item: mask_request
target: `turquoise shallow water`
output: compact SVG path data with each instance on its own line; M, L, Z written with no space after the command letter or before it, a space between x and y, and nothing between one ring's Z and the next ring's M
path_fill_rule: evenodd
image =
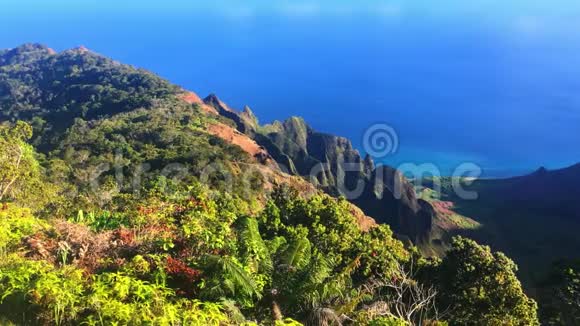
M218 1L213 3L168 1L161 6L147 1L118 4L112 1L88 2L82 5L60 0L47 5L40 1L9 1L0 13L0 29L11 32L0 34L0 48L13 47L25 42L40 42L61 50L81 44L118 60L151 70L203 96L214 92L234 107L251 106L264 123L294 115L303 116L315 129L349 137L362 151L364 130L377 123L386 123L396 130L399 144L397 152L380 159L394 166L406 163L434 163L443 174L450 174L460 163L471 162L483 167L485 176L505 176L530 172L542 165L553 169L580 162L580 23L579 6L565 0L530 4L519 0L506 5L498 1L476 0L469 6L456 1L443 1L436 7L422 0L410 6L401 2L361 2L356 7L350 2L275 1L263 6L255 2Z

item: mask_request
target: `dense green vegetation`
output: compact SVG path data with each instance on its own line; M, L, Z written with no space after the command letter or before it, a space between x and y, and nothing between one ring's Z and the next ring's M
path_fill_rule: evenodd
M150 107L160 100L178 92L178 88L151 73L119 63L81 48L55 54L49 49L40 45L29 44L10 50L0 51L0 118L12 120L34 120L35 128L52 132L47 133L45 142L49 144L55 142L51 138L67 128L76 118L90 119L128 111L142 107Z
M153 75L111 61L81 49L57 54L41 46L30 45L0 53L0 191L0 324L17 325L402 325L538 325L535 303L525 295L515 275L516 265L503 254L495 253L469 240L458 237L443 260L428 260L420 256L417 250L398 241L387 224L361 229L350 202L316 191L304 192L287 177L274 180L241 178L242 171L259 164L240 148L207 133L207 126L217 122L235 125L233 121L203 113L200 106L186 104L177 98L178 88ZM204 169L210 163L218 172L207 178Z
M6 322L57 324L216 324L220 323L243 324L251 320L262 324L291 323L290 318L314 325L334 322L396 325L417 324L437 318L437 311L448 311L447 318L461 326L467 313L470 321L492 325L500 318L510 321L506 325L534 325L535 307L525 296L504 256L497 262L469 254L457 259L452 254L441 263L425 264L394 239L388 226L379 226L365 233L359 229L346 201L333 199L321 194L305 200L288 188L278 188L262 209L236 197L195 184L167 196L154 187L144 196L113 212L80 212L66 220L58 218L40 219L33 217L32 212L13 202L1 211L3 262L0 267L1 310ZM449 276L462 271L470 273L461 285L428 277L424 284L435 282L432 288L420 286L404 272L406 268L433 271L433 275ZM500 268L496 282L489 282L487 271ZM480 301L486 301L490 314L479 315ZM470 250L486 250L473 243L468 243ZM458 254L465 249L460 241L456 249ZM407 291L417 291L416 296L408 296ZM507 300L496 300L498 296L505 296Z

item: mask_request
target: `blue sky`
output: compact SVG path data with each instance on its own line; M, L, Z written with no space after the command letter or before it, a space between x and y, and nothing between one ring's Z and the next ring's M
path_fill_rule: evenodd
M284 0L267 1L263 0L232 0L190 1L168 0L160 1L138 0L51 0L3 0L0 15L4 20L13 21L26 18L47 16L71 19L71 15L79 14L90 15L102 15L103 19L118 15L138 15L146 13L154 13L160 15L187 15L191 17L206 15L218 15L237 20L251 20L258 16L277 16L305 18L319 18L323 16L369 16L382 18L386 20L425 19L465 21L467 23L476 19L478 23L528 34L559 33L573 29L580 29L580 1L574 0L468 0L355 0L328 0L324 1Z
M44 11L55 12L99 9L104 10L139 10L175 11L203 9L225 13L236 11L251 11L261 13L302 14L332 14L364 12L402 14L415 12L445 14L487 14L499 16L515 14L566 15L577 14L580 8L580 2L573 0L540 1L534 0L472 0L468 1L462 0L389 0L385 1L377 0L329 0L325 1L281 0L268 1L262 0L247 0L243 1L235 0L190 1L168 0L163 1L135 0L128 0L124 1L110 0L3 0L2 8L4 12Z

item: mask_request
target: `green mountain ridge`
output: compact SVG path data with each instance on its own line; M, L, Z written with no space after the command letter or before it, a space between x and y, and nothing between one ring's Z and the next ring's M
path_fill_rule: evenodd
M399 171L386 166L376 167L370 155L363 158L347 138L317 132L300 117L292 117L282 122L278 121L268 125L260 126L255 118L245 118L246 111L240 113L230 108L214 95L203 100L207 105L211 105L221 114L235 121L239 131L248 135L267 150L285 172L303 177L333 196L347 196L350 191L356 191L360 184L364 184L351 201L378 222L390 225L396 232L417 244L432 243L432 228L435 212L428 202L416 198L414 188ZM400 194L396 193L400 187Z
M109 59L82 48L57 53L42 45L29 44L0 52L0 258L0 324L181 325L538 325L537 304L525 294L516 276L517 266L506 256L465 238L451 238L460 232L446 228L451 221L454 228L472 232L477 223L459 215L441 215L447 204L434 197L419 198L414 185L392 167L376 166L370 157L362 157L348 139L317 132L299 117L263 126L248 106L238 113L213 94L203 99L151 73ZM348 201L340 197L356 187L359 181L364 181L360 195ZM553 288L573 286L574 277L561 279ZM565 320L552 313L549 322Z

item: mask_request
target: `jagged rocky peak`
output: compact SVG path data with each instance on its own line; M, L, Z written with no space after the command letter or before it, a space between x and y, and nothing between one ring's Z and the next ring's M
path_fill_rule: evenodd
M218 112L224 111L231 112L235 112L234 110L230 108L227 104L222 101L217 95L213 93L209 95L203 100L206 105L209 105L213 107L218 110Z
M259 121L257 117L254 113L249 106L245 105L241 113L239 115L241 119L245 121L247 125L250 125L254 130L258 128L259 126Z
M249 107L246 106L242 112L239 112L233 109L220 99L214 94L210 94L203 100L204 104L209 106L215 109L218 113L218 114L231 120L235 122L239 131L250 136L254 135L256 130L259 126L258 125L258 120Z
M252 117L255 118L257 118L251 109L248 105L245 105L242 111L242 113Z
M297 129L306 131L310 131L312 130L310 127L302 117L294 116L292 116L284 121L283 124L286 129Z
M312 133L312 129L307 125L303 118L299 117L291 117L283 122L284 133L288 137L298 145L302 148L307 151L308 140L308 136Z

